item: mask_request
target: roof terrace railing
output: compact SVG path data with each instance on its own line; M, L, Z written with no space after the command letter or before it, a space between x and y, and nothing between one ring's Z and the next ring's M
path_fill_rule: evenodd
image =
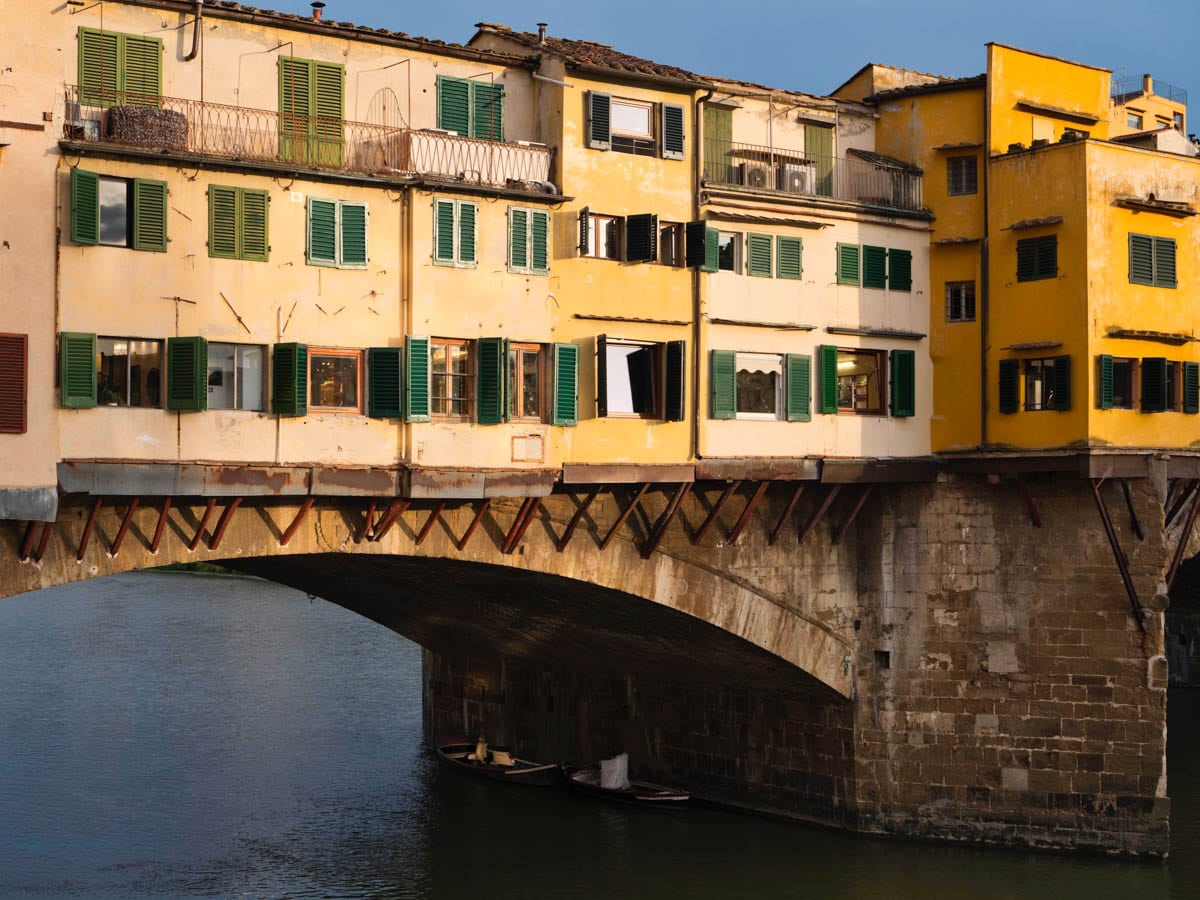
M444 131L401 128L167 97L110 93L67 85L65 139L73 141L142 148L222 160L272 164L295 168L398 178L425 177L498 187L548 185L552 151L544 145L468 138Z
M1133 97L1144 93L1144 78L1137 76L1113 78L1110 83L1110 93L1113 98ZM1154 95L1164 98L1171 102L1175 102L1186 105L1188 93L1185 89L1155 78L1152 82L1152 88Z

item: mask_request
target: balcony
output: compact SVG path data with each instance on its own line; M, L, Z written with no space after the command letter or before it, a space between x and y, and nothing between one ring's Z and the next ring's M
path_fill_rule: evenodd
M438 130L422 130L280 113L266 110L158 96L106 95L98 90L67 86L65 136L68 141L153 150L199 158L389 178L426 178L458 183L549 191L551 149L542 145L469 138Z
M818 197L857 202L894 209L922 211L922 176L920 171L900 161L865 151L851 151L855 156L835 157L765 146L706 139L704 143L705 182L711 185L729 185L784 195Z

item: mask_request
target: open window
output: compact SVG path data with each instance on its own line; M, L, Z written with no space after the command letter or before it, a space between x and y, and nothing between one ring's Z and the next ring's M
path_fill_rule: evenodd
M681 422L684 417L685 341L651 342L611 338L601 334L597 339L597 412L600 417L636 417Z

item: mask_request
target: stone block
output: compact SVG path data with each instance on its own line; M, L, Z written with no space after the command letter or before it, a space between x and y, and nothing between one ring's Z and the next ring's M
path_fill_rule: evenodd
M1005 767L1001 769L1001 785L1005 791L1020 792L1024 792L1029 790L1029 772L1027 769L1014 767Z

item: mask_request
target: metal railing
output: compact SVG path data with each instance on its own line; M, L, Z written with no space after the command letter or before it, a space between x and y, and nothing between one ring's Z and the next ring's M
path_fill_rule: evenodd
M469 138L443 131L392 127L175 98L109 93L67 85L65 136L67 140L156 149L224 160L283 164L293 167L381 176L409 177L420 176L500 187L520 184L531 188L549 184L551 149L543 145Z
M849 157L833 157L774 147L704 139L704 169L706 182L741 186L777 193L824 197L868 203L895 209L922 210L922 175L892 165Z
M1110 94L1113 98L1128 97L1144 94L1144 81L1142 77L1136 76L1112 78ZM1155 78L1152 82L1152 89L1155 96L1163 97L1169 101L1187 105L1187 90Z

